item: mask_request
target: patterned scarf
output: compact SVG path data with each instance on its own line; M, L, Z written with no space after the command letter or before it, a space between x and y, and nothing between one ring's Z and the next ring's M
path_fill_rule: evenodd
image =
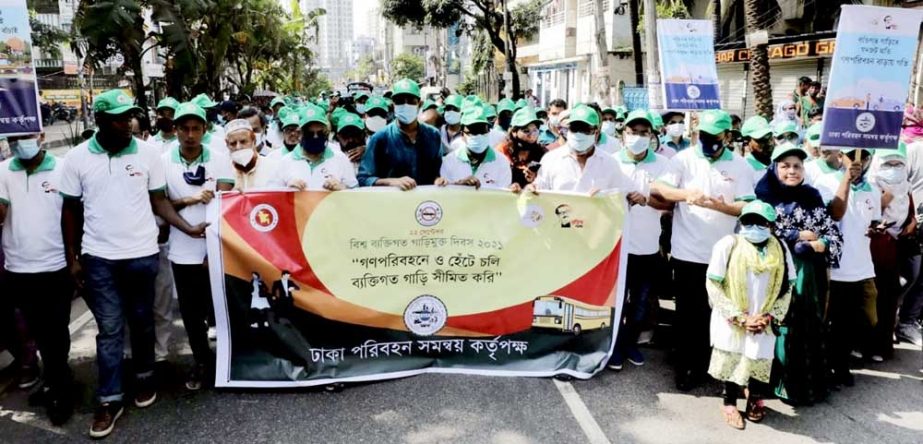
M738 309L745 313L749 313L748 283L748 271L755 274L770 273L769 286L767 290L767 297L757 313L767 313L770 309L779 295L782 287L786 269L782 247L775 237L770 237L764 249L764 254L760 253L756 246L738 235L729 255L728 273L724 283L726 294Z
M903 128L901 134L901 140L907 143L911 143L923 139L923 108L908 104L904 113Z

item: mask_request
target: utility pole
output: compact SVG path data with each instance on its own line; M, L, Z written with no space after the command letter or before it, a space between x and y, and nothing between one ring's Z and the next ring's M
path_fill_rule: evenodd
M603 0L595 0L595 12L594 16L596 45L599 59L599 63L596 74L597 84L597 96L601 105L612 105L612 95L610 89L609 66L609 54L606 29L605 12L603 6Z
M662 94L660 90L661 82L659 71L657 40L656 35L656 23L657 21L655 0L644 0L645 39L646 43L646 82L648 93L649 109L658 110L663 108L662 99Z
M644 75L642 57L642 48L640 35L637 31L640 23L639 14L639 0L630 0L629 12L632 40L633 59L635 72L635 83L640 86L644 84Z

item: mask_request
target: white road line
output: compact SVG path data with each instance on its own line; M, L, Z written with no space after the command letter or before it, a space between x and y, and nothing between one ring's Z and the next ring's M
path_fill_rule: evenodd
M587 437L590 444L611 444L603 431L579 395L570 383L553 379L553 381L566 403L574 417Z
M91 312L88 310L85 312L72 322L69 325L69 330L71 336L80 329L90 321L93 317Z

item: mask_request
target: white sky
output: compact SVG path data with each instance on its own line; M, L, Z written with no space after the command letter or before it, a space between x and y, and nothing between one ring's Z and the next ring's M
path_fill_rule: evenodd
M352 0L353 4L353 37L354 39L359 36L364 34L369 29L368 16L366 12L370 5L368 4L373 1L377 2L379 0Z

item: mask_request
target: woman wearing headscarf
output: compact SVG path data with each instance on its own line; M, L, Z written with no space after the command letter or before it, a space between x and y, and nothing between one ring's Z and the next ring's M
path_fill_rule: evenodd
M776 236L788 245L796 270L791 303L787 314L780 324L776 347L776 359L772 385L777 396L787 403L798 405L809 405L825 399L827 392L827 364L825 360L825 312L828 289L828 267L838 265L842 246L842 234L828 212L819 192L814 188L804 183L804 160L808 155L803 149L790 143L784 143L774 150L770 167L755 189L756 197L774 207L778 217L774 229Z
M794 123L799 137L803 132L803 123L799 117L796 104L790 99L785 99L781 100L775 111L775 116L770 123L771 128L776 128L790 122Z

